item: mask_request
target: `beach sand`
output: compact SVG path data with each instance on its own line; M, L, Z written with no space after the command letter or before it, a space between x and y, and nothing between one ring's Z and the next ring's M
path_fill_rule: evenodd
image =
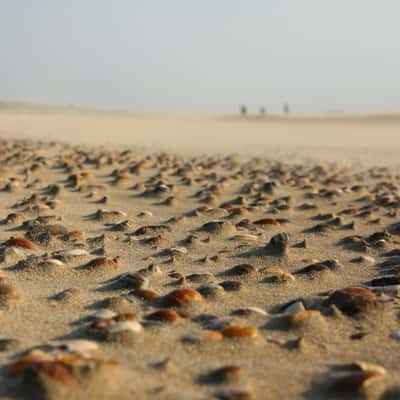
M400 206L398 162L400 115L303 117L146 116L55 108L0 106L0 137L3 141L0 156L0 240L1 244L0 321L0 398L206 399L328 399L345 398L400 399L400 371L397 354L400 336L398 287L400 258L398 210ZM86 342L73 352L69 344L74 339L89 340L98 349L86 351ZM35 348L33 362L14 364Z

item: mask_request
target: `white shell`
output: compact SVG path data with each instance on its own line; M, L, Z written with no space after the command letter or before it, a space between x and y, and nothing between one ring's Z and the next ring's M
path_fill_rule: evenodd
M109 333L116 333L126 331L128 331L136 333L140 333L143 329L142 325L139 322L135 321L121 321L109 326L106 328Z
M184 255L188 253L188 252L187 248L182 246L177 246L179 247L173 247L168 250L173 254L182 255Z
M74 248L76 249L71 249L60 252L59 254L63 256L88 256L90 255L89 252L84 249L78 248Z
M243 310L247 310L254 313L261 315L266 316L268 315L266 311L258 307L248 306L250 307L244 307L240 309Z
M63 262L57 259L48 259L46 260L45 260L40 264L45 265L52 265L59 266L66 265Z
M97 343L93 341L76 339L77 340L69 340L56 342L55 341L54 346L60 349L64 349L68 351L73 353L84 354L93 352L98 351L99 347Z
M302 302L300 301L296 301L296 302L290 305L284 309L284 312L287 313L291 314L296 313L296 312L305 310L305 308Z
M109 309L102 309L90 315L90 318L97 319L105 319L114 318L117 314L113 311Z

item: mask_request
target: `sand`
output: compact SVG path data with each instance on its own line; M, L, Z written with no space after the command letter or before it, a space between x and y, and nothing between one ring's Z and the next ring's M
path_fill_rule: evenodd
M304 117L269 117L265 118L148 116L30 107L2 107L0 114L1 151L0 237L2 252L1 275L6 283L20 292L18 300L7 294L0 295L1 339L17 339L0 352L0 398L62 398L169 399L250 398L259 399L396 398L400 375L396 354L399 343L392 335L399 330L397 286L370 280L391 275L396 283L398 262L385 254L398 247L398 151L400 116ZM100 345L95 357L102 363L111 358L117 360L119 372L105 370L110 382L96 372L94 381L86 393L73 374L74 385L37 373L38 363L10 378L10 366L26 352L57 339L88 339ZM100 309L134 313L142 331L115 337L105 328L87 328L85 319ZM167 294L184 287L204 293L185 307L173 307ZM13 257L9 238L30 238L37 250ZM83 257L48 266L48 259L61 259L59 250L82 248L89 253ZM152 312L165 307L175 310L175 322L157 324L147 319ZM161 297L151 302L137 298L130 292L142 284ZM22 223L45 215L54 217L40 225L46 233L40 235ZM349 297L344 305L342 288L369 287L366 294ZM226 285L208 287L209 297L202 284L238 281L242 289L231 292ZM227 326L252 327L245 332L253 337L232 338ZM224 374L210 377L212 370L229 365L240 367L227 378ZM285 304L300 299L308 312L285 311ZM109 280L128 272L134 275L123 286L113 285ZM385 372L368 367L351 366L357 360L381 365ZM49 225L59 224L67 230L59 235L46 234ZM192 340L205 333L207 328L216 331L214 340ZM106 256L106 265L89 268L88 261ZM6 218L11 213L22 214L16 222ZM68 299L56 295L73 288ZM35 193L38 197L24 203L20 202ZM385 260L392 260L391 266L378 266ZM273 236L283 232L289 233L271 241ZM136 272L153 264L151 271ZM38 381L46 391L38 393ZM140 231L141 226L160 226ZM26 378L30 370L36 380ZM117 324L111 317L106 324ZM31 252L39 258L27 258Z

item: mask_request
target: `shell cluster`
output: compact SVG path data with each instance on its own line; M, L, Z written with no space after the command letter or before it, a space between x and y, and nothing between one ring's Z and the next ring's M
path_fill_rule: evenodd
M141 150L92 148L68 145L3 141L0 150L1 190L0 201L0 317L2 324L0 380L7 396L12 397L21 389L31 398L59 399L95 397L120 398L215 398L219 399L318 398L388 398L399 391L400 371L393 355L399 343L398 297L400 293L400 177L393 168L377 167L348 169L315 161L289 163L260 158L241 160L235 156L180 156L167 153L143 154Z

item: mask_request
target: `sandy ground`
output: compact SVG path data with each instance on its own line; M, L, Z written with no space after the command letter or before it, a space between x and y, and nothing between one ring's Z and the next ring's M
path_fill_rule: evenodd
M124 114L58 109L14 108L0 107L0 132L3 137L12 137L64 141L76 144L145 147L150 150L164 150L182 153L201 154L220 154L237 153L243 156L264 156L288 160L309 158L352 163L362 162L386 165L399 165L397 154L400 144L398 138L400 123L400 115L386 115L312 117L288 117L273 116L264 118L252 117L244 119L236 117L209 117L135 116Z
M0 399L20 398L199 399L328 399L344 398L399 399L400 368L397 355L400 335L398 286L400 282L397 253L386 254L399 248L398 210L400 206L397 153L400 143L397 137L400 120L396 115L383 117L259 119L130 116L119 114L17 108L0 110L1 153L0 209L1 275ZM15 362L37 346L77 338L93 341L99 347L91 358L106 366L106 379L95 369L90 380L70 359L71 351L42 349L50 361L29 361L15 371ZM190 288L194 300L179 306L170 302L168 295L175 290ZM166 307L173 322L151 322L151 313ZM58 252L78 248L88 252L84 257L64 259ZM114 335L111 329L124 312L136 328L120 326ZM104 308L113 313L89 326L87 318ZM142 285L159 297L152 301L143 299L137 289ZM29 239L35 250L20 249L27 243L12 242L11 237ZM80 350L75 355L82 364L89 363L87 353ZM131 273L130 280L122 278L116 286L108 281L125 273ZM217 367L232 366L229 373L212 374ZM117 359L118 373L104 360ZM15 140L28 139L32 142L14 146ZM365 291L343 290L350 287L364 287ZM296 309L284 307L297 299ZM69 296L56 296L72 288Z

